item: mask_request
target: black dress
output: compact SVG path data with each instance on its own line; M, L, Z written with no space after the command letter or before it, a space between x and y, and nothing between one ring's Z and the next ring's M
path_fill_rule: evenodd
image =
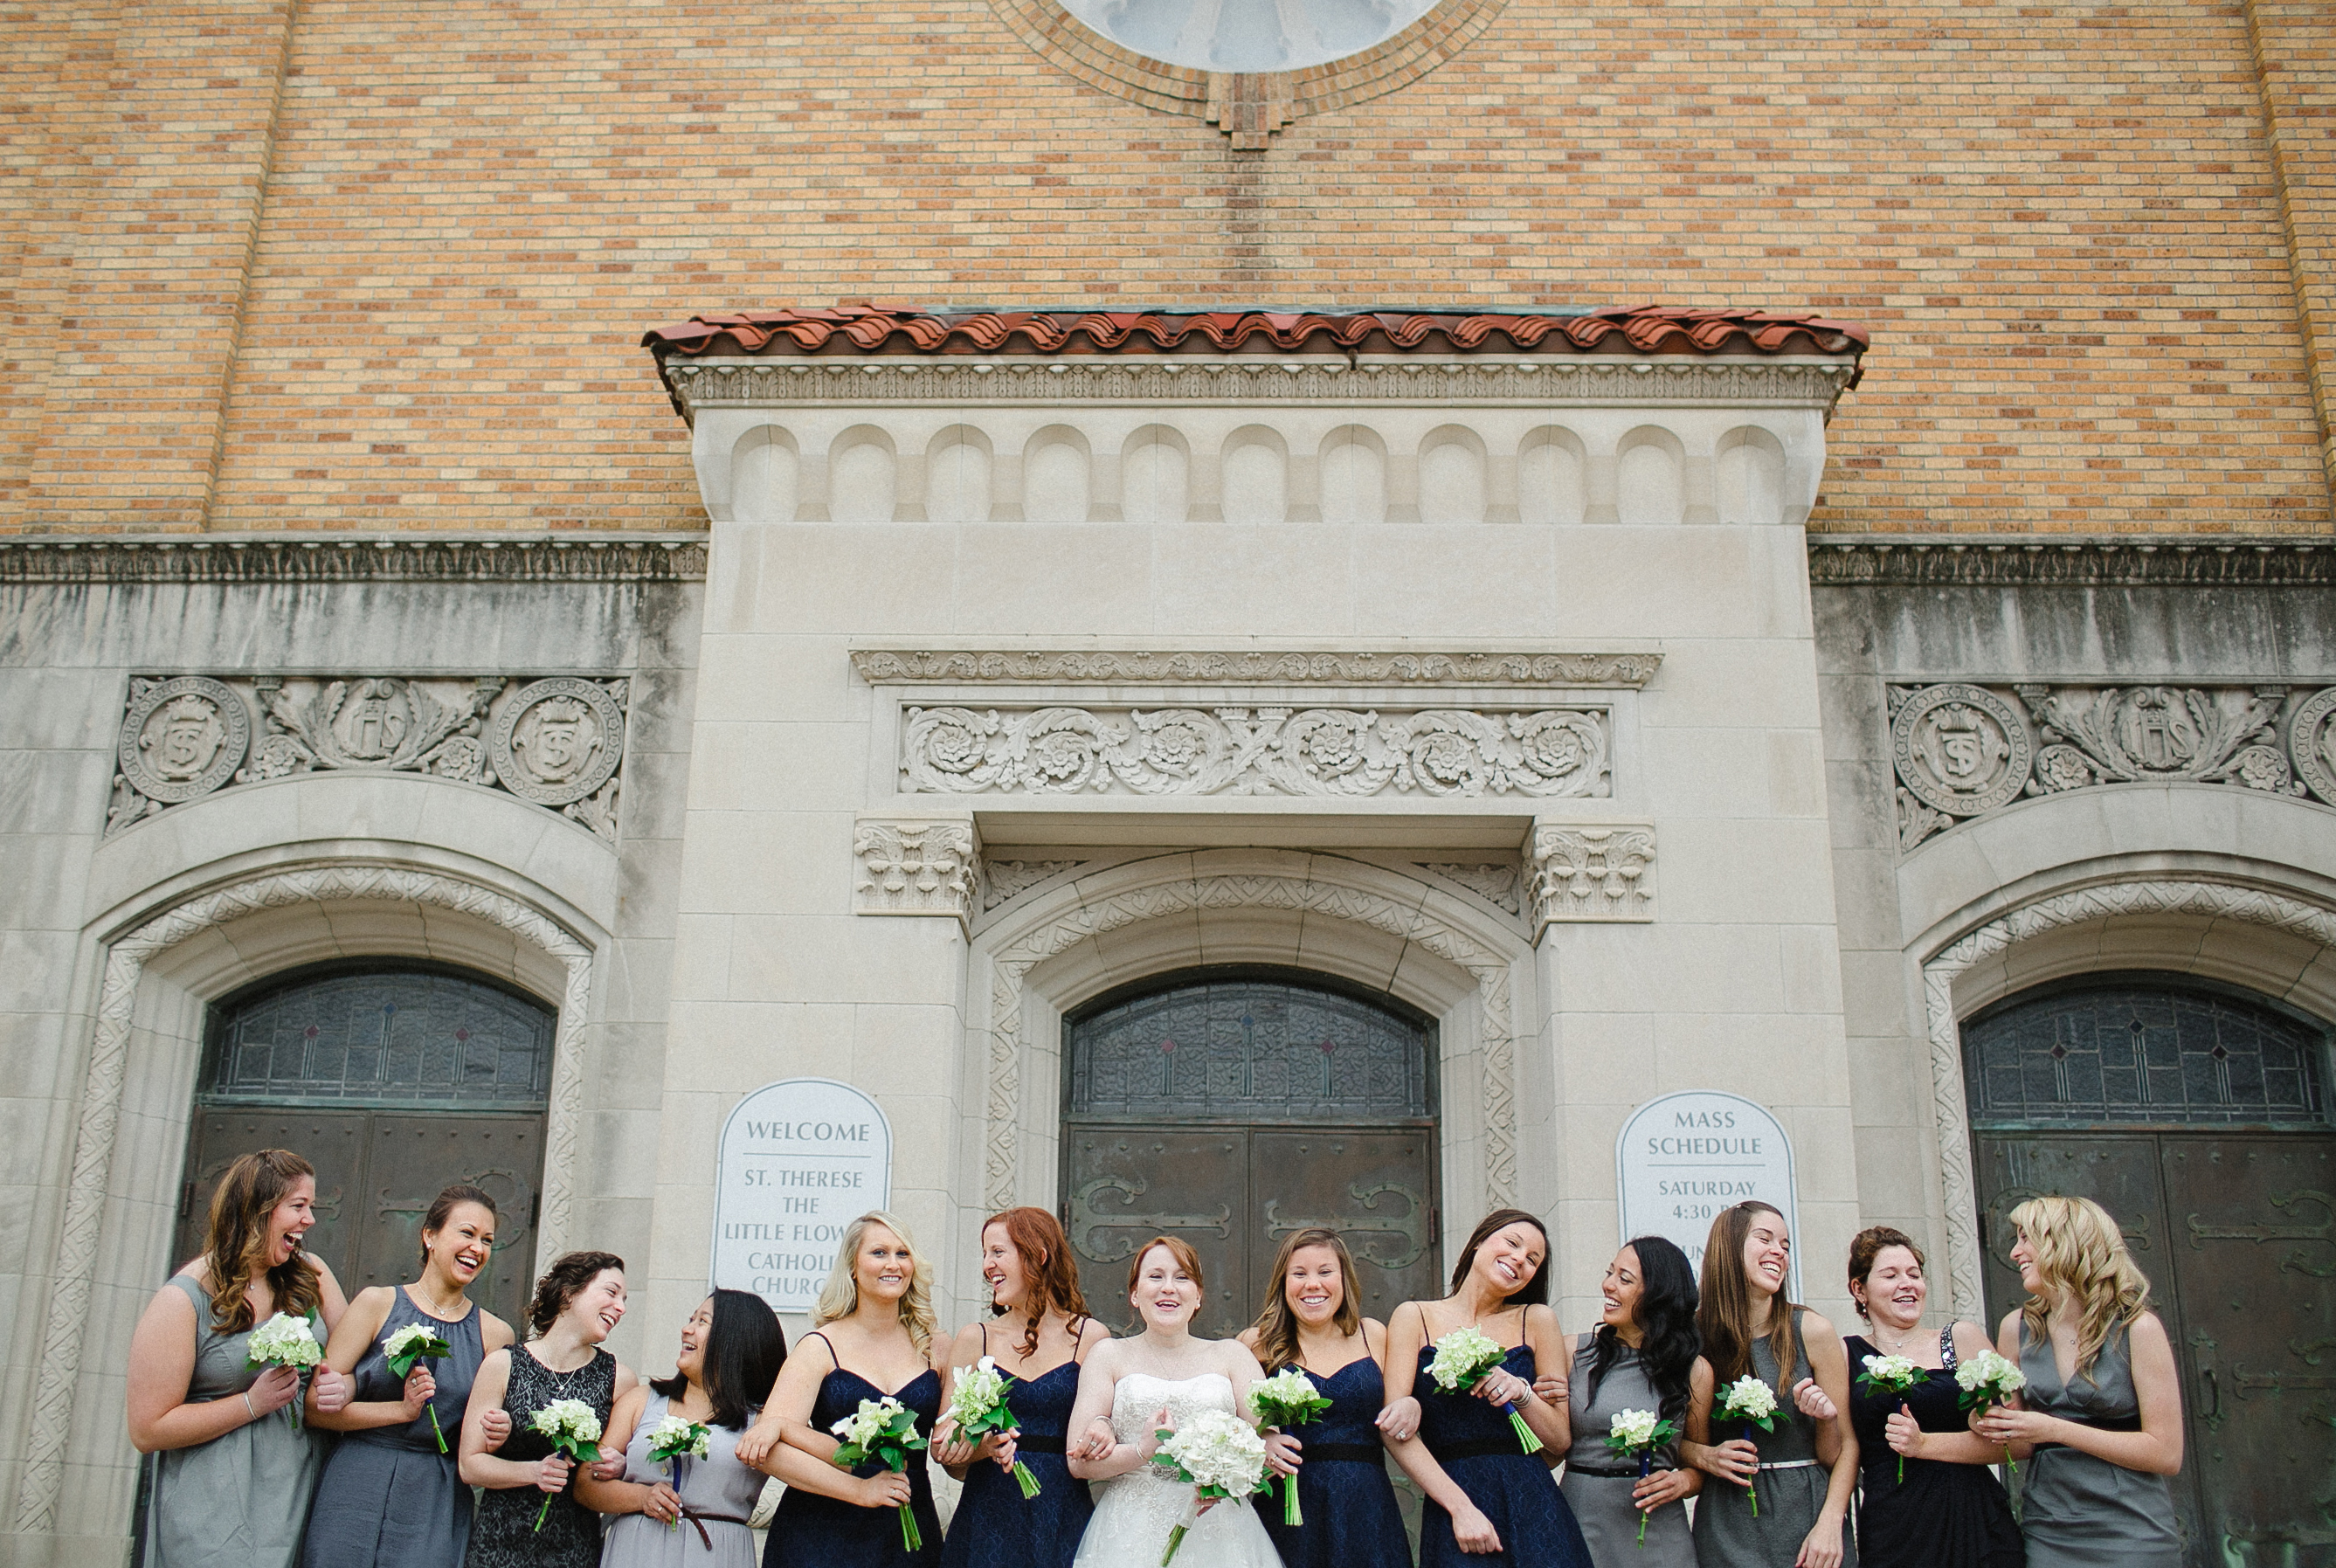
M923 1549L913 1555L904 1548L897 1508L869 1507L791 1487L784 1492L776 1508L764 1545L763 1568L861 1568L913 1563L939 1568L943 1534L933 1505L930 1471L922 1451L912 1453L906 1472L912 1486L912 1507ZM885 1398L885 1390L840 1366L823 1378L811 1417L813 1429L831 1433L832 1425L856 1413L861 1401ZM940 1374L928 1368L892 1395L914 1414L917 1435L929 1438L941 1408ZM871 1457L852 1473L863 1477L881 1474L882 1463Z
M1970 1412L1960 1408L1952 1329L1941 1331L1942 1368L1932 1369L1901 1397L1875 1398L1853 1378L1849 1412L1860 1448L1859 1550L1864 1568L2022 1568L2026 1553L2004 1488L1989 1466L1908 1457L1904 1461L1903 1484L1899 1478L1900 1457L1888 1445L1884 1423L1903 1402L1924 1432L1966 1432ZM1852 1371L1862 1369L1865 1358L1883 1353L1862 1336L1851 1335L1845 1341Z
M987 1459L969 1469L942 1550L942 1568L1070 1568L1094 1506L1087 1483L1070 1475L1065 1452L1066 1431L1083 1368L1073 1359L1031 1379L1010 1378L1007 1404L1018 1424L1017 1454L1040 1485L1039 1495L1026 1499L1007 1471Z
M1453 1482L1490 1521L1501 1538L1503 1552L1488 1554L1463 1553L1457 1544L1450 1514L1431 1498L1423 1506L1419 1568L1591 1568L1592 1559L1574 1516L1542 1454L1526 1455L1506 1413L1475 1394L1442 1391L1428 1376L1436 1347L1423 1346L1414 1388L1422 1410L1418 1437ZM1509 1349L1503 1368L1528 1383L1534 1378L1534 1356L1529 1345Z
M575 1501L572 1473L569 1486L545 1502L547 1495L533 1485L486 1489L471 1529L464 1563L467 1568L597 1568L602 1548L600 1517ZM511 1349L511 1372L502 1407L511 1418L512 1432L494 1456L520 1463L534 1463L555 1452L550 1441L530 1425L535 1412L559 1399L578 1399L591 1407L605 1429L613 1404L615 1358L596 1346L590 1360L570 1373L558 1373L538 1361L524 1345ZM535 1527L540 1512L544 1515L540 1530Z

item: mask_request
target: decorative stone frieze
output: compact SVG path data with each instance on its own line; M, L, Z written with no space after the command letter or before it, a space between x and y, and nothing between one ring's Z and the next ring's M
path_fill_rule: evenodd
M984 912L996 909L1041 883L1058 875L1091 862L1084 860L1074 859L1051 861L983 860L980 868L981 907Z
M1384 794L1461 797L1509 794L1537 797L1603 795L1609 793L1609 715L1595 708L1511 713L1440 708L1406 713L1333 708L1101 709L1051 706L1027 709L909 708L903 712L899 773L903 794L1370 796Z
M2284 685L2208 686L2020 683L2006 688L1950 683L1889 688L1901 849L1907 852L1939 832L2020 799L2113 784L2155 782L2214 784L2315 797L2336 806L2336 688L2304 694Z
M1422 869L1462 887L1473 894L1514 916L1522 913L1523 902L1521 866L1514 859L1493 862L1413 862Z
M853 843L856 863L854 911L861 915L949 917L968 925L973 912L977 849L970 818L862 817L856 823Z
M1640 688L1654 676L1662 660L1660 653L1224 651L991 649L911 650L862 649L851 654L853 668L870 684L1233 685L1370 687L1419 685Z
M2227 585L2268 586L2336 584L2336 539L2259 538L2214 541L2134 538L2112 539L1960 538L1950 541L1815 535L1808 540L1811 579L1819 586L1990 586Z
M1650 921L1654 918L1655 833L1649 823L1592 824L1536 823L1532 838L1530 877L1533 935L1536 944L1549 926L1559 923Z
M0 582L326 582L375 580L581 582L703 580L706 568L706 539L703 533L548 536L540 532L521 535L270 536L180 535L128 539L31 536L0 539Z
M117 745L117 768L105 826L108 835L163 810L229 788L313 772L377 771L423 774L501 790L568 816L614 842L626 729L627 680L556 677L535 680L511 677L272 676L131 677Z

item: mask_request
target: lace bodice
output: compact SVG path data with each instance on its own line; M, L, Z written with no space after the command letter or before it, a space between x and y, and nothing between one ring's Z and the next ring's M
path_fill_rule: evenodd
M1173 1526L1187 1522L1192 1529L1176 1554L1177 1568L1280 1568L1279 1559L1254 1511L1245 1504L1221 1505L1195 1519L1193 1489L1165 1466L1146 1463L1131 1473L1096 1485L1096 1511L1079 1548L1075 1568L1156 1568ZM1139 1444L1153 1436L1164 1407L1169 1425L1181 1426L1206 1409L1238 1414L1233 1385L1224 1374L1213 1372L1185 1379L1166 1379L1140 1372L1122 1377L1114 1388L1111 1419L1115 1438Z
M1237 1414L1232 1384L1224 1374L1211 1372L1188 1379L1169 1380L1137 1372L1121 1378L1114 1390L1112 1423L1115 1437L1122 1442L1142 1444L1156 1431L1160 1411L1166 1409L1169 1426L1179 1428L1205 1409ZM1148 1465L1133 1474L1152 1476L1178 1485L1165 1466Z

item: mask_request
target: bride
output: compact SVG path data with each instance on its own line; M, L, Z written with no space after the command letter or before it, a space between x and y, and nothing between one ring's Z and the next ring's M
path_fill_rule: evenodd
M1202 1270L1194 1250L1180 1240L1161 1237L1140 1249L1130 1274L1130 1299L1143 1320L1143 1331L1131 1338L1106 1340L1089 1353L1082 1372L1069 1430L1094 1432L1067 1461L1073 1475L1096 1483L1097 1506L1080 1544L1073 1568L1157 1568L1173 1526L1189 1519L1196 1504L1194 1489L1153 1461L1160 1428L1173 1429L1206 1409L1251 1416L1247 1391L1263 1374L1252 1354L1236 1340L1198 1339L1189 1329L1204 1299ZM1176 1568L1280 1568L1280 1560L1252 1506L1245 1499L1207 1505L1176 1553ZM1293 1469L1288 1438L1269 1437L1269 1461L1280 1475Z

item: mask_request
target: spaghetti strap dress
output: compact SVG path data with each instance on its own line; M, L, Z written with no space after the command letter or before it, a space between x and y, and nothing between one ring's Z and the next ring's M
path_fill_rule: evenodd
M896 1508L867 1507L791 1487L784 1492L774 1514L764 1548L763 1568L863 1568L915 1563L939 1566L943 1534L933 1505L930 1475L923 1451L916 1451L907 1467L921 1550L911 1554L903 1544ZM883 1398L887 1391L839 1365L823 1378L810 1417L813 1428L822 1433L856 1411L861 1400ZM913 1412L917 1435L928 1439L942 1406L939 1373L929 1368L891 1395ZM881 1473L882 1464L872 1457L852 1473L865 1477ZM806 1337L820 1339L833 1357L832 1344L817 1332Z
M1988 1466L1906 1458L1901 1482L1898 1456L1887 1445L1886 1420L1903 1403L1924 1432L1966 1432L1970 1413L1960 1406L1952 1327L1941 1330L1940 1347L1944 1364L1898 1397L1876 1398L1853 1379L1849 1413L1860 1446L1861 1475L1857 1540L1864 1568L2021 1568L2025 1556L2020 1531L2003 1486ZM1860 1335L1845 1339L1852 1368L1883 1351Z
M650 1458L651 1437L672 1406L668 1398L651 1390L626 1449L625 1481L640 1485L669 1484L680 1496L684 1518L671 1525L638 1513L617 1514L607 1522L600 1568L754 1568L754 1544L750 1521L767 1477L737 1460L735 1448L744 1430L709 1424L706 1457Z
M1640 1472L1636 1460L1627 1461L1606 1445L1614 1416L1627 1409L1662 1412L1662 1401L1633 1350L1624 1345L1592 1394L1588 1380L1594 1363L1594 1334L1578 1335L1569 1387L1572 1440L1561 1490L1573 1510L1593 1560L1604 1568L1697 1568L1698 1557L1684 1505L1669 1504L1642 1516L1632 1500ZM1676 1444L1655 1451L1650 1467L1656 1471L1679 1467Z
M1758 1451L1760 1466L1753 1484L1757 1492L1757 1516L1746 1487L1717 1476L1708 1477L1698 1499L1693 1534L1699 1560L1717 1568L1794 1568L1805 1539L1816 1524L1830 1485L1831 1471L1815 1458L1816 1424L1795 1406L1789 1390L1814 1374L1806 1356L1802 1311L1796 1310L1793 1320L1796 1363L1790 1379L1782 1381L1772 1433L1714 1419L1709 1436L1714 1445L1741 1437L1751 1441ZM1778 1364L1767 1336L1753 1340L1750 1355L1752 1375L1775 1389L1780 1387ZM1844 1520L1843 1568L1856 1568L1857 1546Z
M1384 1380L1377 1359L1366 1354L1326 1377L1298 1368L1332 1405L1314 1421L1289 1430L1300 1445L1299 1490L1302 1524L1293 1528L1284 1523L1286 1505L1280 1482L1252 1499L1285 1568L1411 1568L1411 1552L1376 1420L1385 1404Z
M550 1497L534 1485L484 1489L472 1529L464 1561L468 1568L596 1568L600 1553L600 1517L575 1501L572 1475L568 1488ZM558 1399L578 1399L591 1407L605 1430L613 1403L616 1360L608 1352L596 1346L591 1359L570 1373L557 1372L541 1364L526 1346L512 1346L509 1382L502 1407L511 1418L512 1431L495 1456L529 1464L550 1456L554 1446L530 1425L534 1413ZM544 1518L540 1530L535 1526L540 1512Z
M1503 1551L1488 1554L1464 1554L1455 1539L1450 1514L1431 1498L1423 1506L1419 1568L1591 1568L1592 1561L1583 1535L1543 1455L1526 1455L1504 1411L1472 1393L1445 1392L1427 1376L1436 1347L1423 1346L1414 1388L1422 1410L1418 1436L1449 1477L1489 1519L1500 1536ZM1504 1368L1530 1384L1534 1378L1534 1355L1528 1345L1508 1350Z
M1067 1427L1082 1368L1074 1359L1030 1379L1009 1377L1007 1402L1018 1426L1017 1457L1040 1485L1037 1495L1026 1499L1008 1471L986 1459L969 1466L941 1553L942 1568L1069 1568L1095 1507L1087 1483L1070 1475L1066 1459ZM982 1326L984 1353L989 1353L986 1325ZM1072 1325L1075 1342L1084 1324Z
M2029 1568L2180 1568L2184 1556L2168 1477L2127 1468L2062 1445L2039 1446L2026 1466L2021 1516ZM2089 1368L2064 1385L2049 1336L2032 1342L2024 1319L2020 1325L2020 1366L2028 1381L2022 1396L2025 1407L2101 1429L2122 1431L2140 1430L2139 1397L2132 1378L2128 1331L2121 1328L2105 1343Z

